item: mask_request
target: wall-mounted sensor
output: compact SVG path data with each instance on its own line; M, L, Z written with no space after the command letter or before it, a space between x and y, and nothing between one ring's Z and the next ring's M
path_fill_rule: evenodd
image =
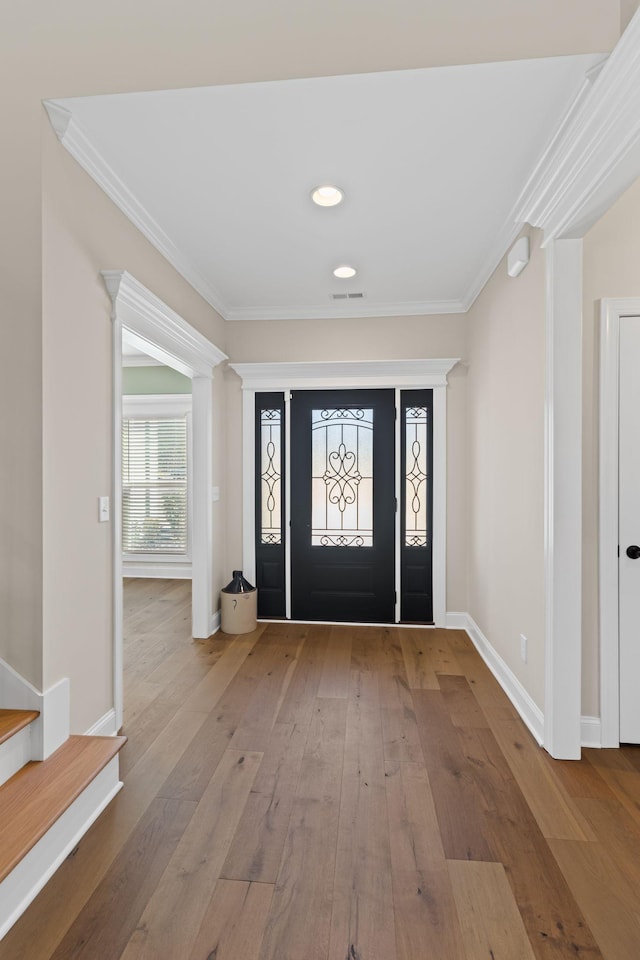
M509 276L513 278L517 277L527 265L530 257L529 250L529 238L525 236L518 239L509 252L507 260L507 271Z

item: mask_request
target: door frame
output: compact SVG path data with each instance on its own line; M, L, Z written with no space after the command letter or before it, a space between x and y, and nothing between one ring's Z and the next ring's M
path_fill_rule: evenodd
M213 609L213 531L211 494L213 473L212 450L213 415L212 385L214 368L228 357L125 270L102 271L102 276L112 301L112 388L113 392L112 437L113 462L112 497L113 601L113 683L116 732L122 727L124 702L123 681L122 502L122 335L125 331L130 342L147 354L189 377L192 382L192 431L193 445L192 468L193 527L192 550L192 636L205 639L214 632L216 624Z
M290 510L290 394L292 390L371 389L392 389L396 391L403 389L433 389L433 608L434 626L446 627L446 431L447 377L460 358L408 360L257 363L232 363L228 365L241 377L243 397L243 458L242 463L243 485L243 568L250 581L255 579L255 395L259 392L277 392L285 394L285 456L287 484L285 523L286 618L291 620L291 548L289 532ZM399 623L399 565L396 560L396 590L398 597L395 621ZM400 526L396 523L396 545ZM395 473L399 477L399 462Z
M640 297L634 298L606 298L601 301L600 316L600 411L599 434L599 602L601 747L620 747L619 644L619 466L619 339L621 319L627 316L640 316Z

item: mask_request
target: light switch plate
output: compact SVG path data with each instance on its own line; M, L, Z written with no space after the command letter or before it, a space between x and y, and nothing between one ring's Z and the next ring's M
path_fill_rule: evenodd
M105 522L109 521L110 517L110 505L108 496L102 496L98 498L99 510L99 522Z

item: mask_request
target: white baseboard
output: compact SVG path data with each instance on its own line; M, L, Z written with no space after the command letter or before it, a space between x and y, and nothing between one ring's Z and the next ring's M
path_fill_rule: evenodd
M122 561L122 575L126 578L149 578L172 579L192 579L192 562L172 563L164 562L160 563L148 562Z
M100 814L122 787L119 777L118 757L115 756L5 879L0 885L0 940L7 933Z
M221 618L221 611L219 610L211 615L209 626L209 636L211 636L220 630Z
M467 633L485 662L518 712L521 718L539 744L543 745L544 735L544 714L532 699L508 666L492 646L468 612L447 612L446 617L446 625L448 629L464 629ZM601 718L590 716L581 716L581 745L585 747L601 748Z
M85 735L90 736L113 736L117 735L116 720L116 713L114 707L108 711L87 730Z
M587 716L581 716L581 745L585 747L602 748L601 727L601 720L599 717Z
M502 688L539 745L543 745L544 733L544 715L506 663L493 647L469 614L452 613L447 615L447 627L454 629L465 629L480 655Z
M31 738L32 760L44 760L67 740L70 732L70 686L68 678L64 678L43 692L39 691L4 661L0 659L0 707L7 709L38 710L41 716L31 725Z
M469 618L469 614L462 612L446 612L445 624L447 629L462 629L466 631Z

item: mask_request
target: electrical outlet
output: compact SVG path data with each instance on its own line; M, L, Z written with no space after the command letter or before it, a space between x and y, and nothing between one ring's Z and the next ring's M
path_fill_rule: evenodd
M527 663L527 639L525 635L521 634L520 637L520 652L521 658L524 663Z

